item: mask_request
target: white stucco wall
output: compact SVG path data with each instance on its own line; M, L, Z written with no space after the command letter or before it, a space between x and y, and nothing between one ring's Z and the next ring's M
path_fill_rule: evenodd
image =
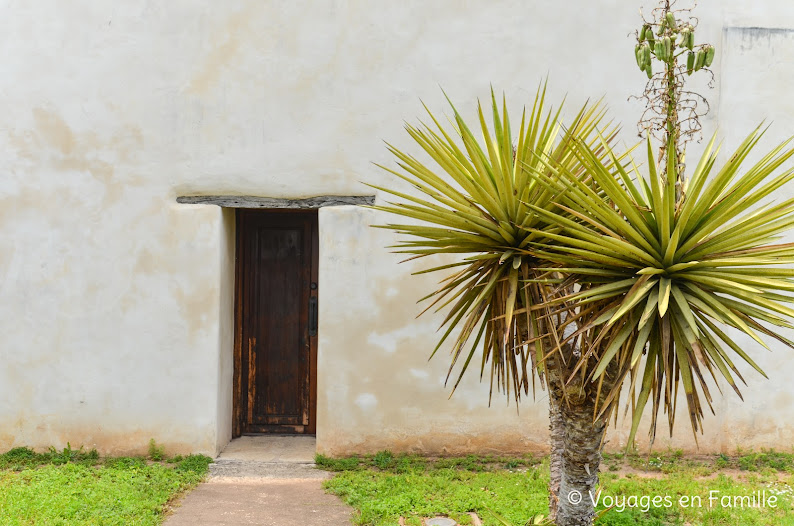
M355 452L374 452L385 449L437 454L535 452L544 449L547 431L547 399L544 392L538 392L538 404L526 403L517 411L514 403L507 407L505 397L495 394L492 407L488 407L489 384L478 382L479 362L474 363L451 400L444 386L448 366L447 353L442 349L432 361L427 360L441 333L436 331L439 319L431 316L415 317L422 309L415 302L432 290L439 278L431 275L409 276L410 272L424 268L426 263L398 263L405 257L376 249L394 242L390 232L369 227L388 218L379 213L355 207L320 208L320 302L318 360L318 409L317 446L319 451L335 456ZM454 385L457 376L453 374L449 386Z
M400 126L422 114L420 98L436 111L446 110L441 85L465 114L472 115L476 97L487 97L490 85L505 91L515 111L530 101L539 82L550 76L549 100L556 103L566 92L571 110L589 97L605 95L614 116L625 124L624 139L631 143L641 106L627 97L642 90L643 78L634 66L629 32L638 27L637 7L653 3L610 0L532 3L517 0L404 2L319 0L313 2L177 0L70 1L4 2L0 26L0 152L0 335L0 450L19 445L96 447L105 453L142 451L151 437L173 452L216 452L230 437L234 217L216 207L175 204L178 195L227 194L291 197L369 194L362 181L381 183L387 178L369 163L390 163L383 139L414 150ZM420 309L414 303L435 282L431 276L408 277L411 267L383 248L395 240L389 233L367 227L383 220L369 210L342 207L320 211L321 246L318 450L336 454L387 448L430 452L503 451L542 447L546 432L544 393L517 410L498 398L487 408L487 387L468 377L450 401L442 380L447 370L444 352L427 364L439 318L413 319ZM725 27L794 28L794 4L780 0L701 0L699 36L718 45L715 89L706 92L714 109L704 123L708 134L719 124L729 148L764 117L775 122L768 144L791 133L792 37L788 31L750 32ZM773 353L756 351L771 380L748 374L743 405L730 393L719 401L700 450L789 445L794 437L790 353L773 346ZM671 445L693 448L685 417Z

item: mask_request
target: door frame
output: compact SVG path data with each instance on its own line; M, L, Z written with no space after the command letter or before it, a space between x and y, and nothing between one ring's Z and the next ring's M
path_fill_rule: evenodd
M310 281L318 286L309 290L309 297L317 301L319 288L318 276L319 251L318 218L317 209L258 209L238 208L235 212L235 255L234 320L233 379L232 414L232 438L242 436L244 431L249 401L249 378L243 378L243 364L244 354L243 344L244 276L252 274L246 263L247 259L243 253L243 234L249 231L244 228L246 218L251 216L274 217L282 217L286 215L300 215L311 219L312 225ZM312 435L316 433L317 391L317 346L318 336L309 334L309 425L291 426L281 425L261 426L263 433L296 434L307 434Z

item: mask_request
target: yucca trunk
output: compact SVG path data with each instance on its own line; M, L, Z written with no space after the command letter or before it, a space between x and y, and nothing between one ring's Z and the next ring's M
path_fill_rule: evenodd
M606 425L603 419L593 421L594 401L589 398L580 404L563 404L561 411L561 418L565 425L563 444L561 474L557 505L556 524L560 526L589 526L593 524L594 514L594 502L598 480L598 472L601 459L601 451Z
M567 395L563 400L566 387L555 356L547 361L547 376L550 399L550 440L551 444L550 467L550 518L559 526L592 526L595 514L593 502L597 492L598 474L607 423L604 416L594 420L596 409L596 390L593 384L584 385L582 394L576 394L576 388L568 384Z
M556 520L558 508L558 502L563 466L563 456L565 432L565 423L560 400L556 398L550 389L549 418L550 416L550 469L549 500L550 518L552 521Z

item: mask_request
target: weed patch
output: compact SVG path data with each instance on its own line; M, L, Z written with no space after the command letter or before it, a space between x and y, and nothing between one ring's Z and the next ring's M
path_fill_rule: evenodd
M149 440L148 451L148 455L151 460L156 461L160 461L164 460L166 456L164 451L164 447L157 444L153 438Z

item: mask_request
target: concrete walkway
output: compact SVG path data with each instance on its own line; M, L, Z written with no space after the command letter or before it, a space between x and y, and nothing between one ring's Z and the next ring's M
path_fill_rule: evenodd
M351 508L345 505L336 497L326 494L321 487L322 480L329 478L330 474L313 468L314 437L257 436L234 439L210 467L210 477L174 506L172 513L165 522L165 526L227 526L258 525L301 526L308 525L331 526L350 526Z

